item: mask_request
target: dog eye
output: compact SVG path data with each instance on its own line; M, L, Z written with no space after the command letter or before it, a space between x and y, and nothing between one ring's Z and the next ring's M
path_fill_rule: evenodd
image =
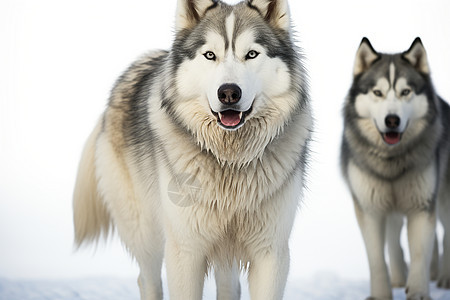
M211 51L207 51L207 52L203 54L206 59L211 60L216 60L216 58L215 54Z
M401 91L401 96L405 96L404 97L409 95L411 91L410 89L405 89Z
M378 97L382 97L382 92L379 90L373 90L373 94Z
M248 60L249 59L254 59L260 54L257 51L253 50L252 50L248 52L245 58Z

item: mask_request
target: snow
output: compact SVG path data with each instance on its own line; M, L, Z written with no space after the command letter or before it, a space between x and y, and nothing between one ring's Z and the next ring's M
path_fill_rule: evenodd
M73 280L35 280L33 281L21 280L22 281L2 279L0 277L0 300L57 300L61 299L68 300L101 300L105 299L114 300L139 300L139 291L136 281L128 278L123 279L115 278L96 278ZM334 275L325 273L314 276L310 281L305 279L296 281L288 280L284 300L296 300L300 299L315 300L350 300L365 299L368 295L369 287L367 281L350 281L342 280ZM441 290L436 288L434 283L431 286L431 295L434 300L450 300L450 291ZM215 287L213 282L209 278L205 285L203 299L207 300L211 299L215 299ZM404 290L398 288L394 290L394 300L406 300ZM242 287L242 300L246 300L250 299L244 277L241 281ZM167 286L164 281L164 294L167 295Z

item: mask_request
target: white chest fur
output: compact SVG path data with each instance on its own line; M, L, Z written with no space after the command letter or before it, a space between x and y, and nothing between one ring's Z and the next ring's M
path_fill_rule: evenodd
M348 179L350 187L355 199L364 210L380 212L394 211L398 211L406 213L409 211L421 209L429 209L429 207L435 199L437 190L437 172L435 164L431 164L426 168L422 170L415 170L407 173L395 180L387 180L381 179L360 168L351 160L348 166Z

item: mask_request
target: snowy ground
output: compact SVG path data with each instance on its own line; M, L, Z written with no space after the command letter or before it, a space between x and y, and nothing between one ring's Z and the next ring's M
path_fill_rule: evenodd
M94 279L66 280L48 281L50 280L20 281L15 281L4 279L0 279L0 300L58 300L62 299L67 300L101 300L105 299L112 300L139 300L139 292L135 279L101 278ZM369 287L367 282L363 281L359 282L342 280L335 276L327 274L316 275L313 279L294 281L289 281L286 290L284 300L296 300L300 299L313 300L359 300L364 299L368 294ZM450 291L438 289L432 283L431 290L431 295L434 300L450 300ZM205 285L204 300L215 299L214 283L209 279ZM394 300L404 300L405 297L403 289L394 289ZM249 299L248 290L243 279L243 291L242 300ZM165 288L165 295L167 295L167 285Z
M95 256L86 250L73 254L72 194L77 167L83 144L104 108L112 85L129 64L148 49L168 49L172 41L176 1L156 1L142 0L116 1L0 0L0 160L0 300L140 299L134 274L138 272L117 240L99 247ZM426 47L435 87L444 100L450 101L450 1L396 0L363 1L353 0L297 1L291 0L291 11L300 46L304 48L309 74L316 126L308 178L308 187L291 236L291 256L290 277L284 299L321 300L362 300L368 295L369 285L367 278L369 273L365 249L355 216L351 196L342 179L339 168L339 148L342 129L342 106L352 80L352 68L357 48L363 36L368 36L376 49L385 52L405 51L416 36L420 36ZM450 292L432 287L433 300L450 299ZM205 287L205 300L214 299L214 284L209 280ZM395 291L395 300L405 299L403 289ZM407 250L406 231L402 235L402 243ZM249 299L247 290L243 284L243 299ZM65 278L50 282L45 278ZM35 278L29 282L19 278ZM440 238L444 232L438 227Z

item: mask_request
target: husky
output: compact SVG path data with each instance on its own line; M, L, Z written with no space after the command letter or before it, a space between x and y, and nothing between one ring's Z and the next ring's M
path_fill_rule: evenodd
M416 38L409 49L403 53L385 54L376 52L367 38L364 37L357 52L353 72L353 82L344 105L344 130L341 149L341 168L352 195L357 219L366 247L370 269L371 287L371 299L392 299L391 281L393 286L406 286L407 299L429 299L430 266L434 252L436 257L437 246L433 252L437 211L445 229L443 263L439 275L438 286L450 289L450 169L448 156L450 152L450 109L448 104L436 94L432 84L427 56L420 38ZM411 260L408 277L400 241L400 235L405 215L407 220L408 237ZM389 247L391 280L388 274L384 251L385 239Z
M141 299L162 299L161 269L164 257L167 273L170 299L202 299L204 278L213 268L217 285L217 299L240 299L239 273L247 270L251 299L282 299L289 268L288 241L302 192L313 123L302 53L295 44L287 0L248 0L233 5L211 0L178 0L174 41L170 51L153 51L134 62L115 84L106 109L86 142L79 167L73 198L75 245L79 246L106 236L114 227L122 241L139 265L140 272L138 280Z

